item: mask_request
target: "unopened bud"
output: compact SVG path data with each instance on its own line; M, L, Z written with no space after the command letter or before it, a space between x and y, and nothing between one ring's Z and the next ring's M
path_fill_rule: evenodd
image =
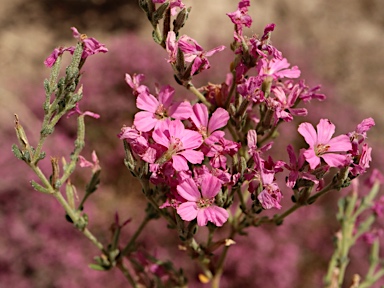
M176 18L173 23L174 27L174 29L173 29L176 35L177 35L178 31L184 26L188 18L189 14L191 10L191 7L187 8L182 9L177 15Z

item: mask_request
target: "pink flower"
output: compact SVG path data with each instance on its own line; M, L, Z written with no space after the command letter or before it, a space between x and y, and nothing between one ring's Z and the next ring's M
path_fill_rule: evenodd
M352 163L352 165L351 174L355 176L360 175L366 172L366 170L370 167L370 163L372 160L371 154L372 150L372 148L367 146L369 145L366 142L364 145L363 143L361 154L356 157L358 161L358 164Z
M80 115L87 116L91 117L95 119L99 119L100 117L100 115L96 113L89 111L82 112L80 109L79 104L79 102L78 101L75 105L75 107L69 111L66 117L68 118L76 113Z
M264 102L265 100L263 93L261 89L262 83L263 82L261 78L261 77L256 76L251 76L248 78L244 78L242 83L238 85L237 84L237 89L238 93L248 100L258 104Z
M270 36L273 31L274 31L275 25L276 24L272 23L265 26L263 35L259 40L257 37L253 36L249 41L251 45L250 50L250 54L257 59L260 55L262 57L266 57L269 55L277 59L282 59L282 53L269 43Z
M205 174L199 188L192 178L188 178L183 182L177 186L177 191L186 201L177 207L177 212L184 221L191 221L197 218L197 224L200 226L206 226L209 221L218 226L222 226L227 220L229 216L228 212L223 208L215 205L215 197L219 192L221 188L220 180L210 174Z
M142 93L144 93L148 94L149 92L149 90L147 86L143 85L141 85L141 81L143 81L145 77L144 74L133 74L133 76L130 76L127 72L125 75L125 80L128 85L132 88L133 92L134 95L136 96Z
M156 159L156 151L152 146L151 148L148 139L148 133L144 133L139 131L133 127L123 127L118 135L119 139L125 139L130 146L133 152L137 154L140 158L146 162L150 163L154 163Z
M258 66L259 76L271 76L276 80L279 78L298 78L300 75L300 71L297 66L293 66L292 68L288 69L290 65L287 60L286 58L280 59L274 58L270 60L265 58L258 62Z
M184 35L179 38L178 44L178 48L184 53L184 58L186 62L193 62L191 71L191 75L193 75L197 72L201 72L202 70L210 69L210 64L207 58L213 55L217 52L224 50L225 46L222 45L208 51L204 51L202 47L193 39L185 35Z
M304 152L304 156L309 164L311 169L315 169L320 163L320 157L331 167L340 167L349 164L349 155L341 154L353 149L349 137L346 135L340 135L331 139L335 131L335 125L331 123L328 119L321 119L317 127L317 133L311 124L306 122L299 125L298 131L304 138L310 147Z
M248 12L248 8L250 5L250 1L248 0L241 0L238 5L238 9L234 12L226 14L236 26L236 31L240 34L238 35L242 35L243 26L250 27L252 23L252 18L247 14Z
M152 135L154 141L167 149L167 151L155 162L160 165L171 160L173 168L177 171L185 171L189 169L188 162L195 164L200 164L204 158L204 154L200 151L196 151L193 149L199 148L203 142L202 137L198 132L186 129L180 120L173 120L175 121L166 120L163 125L160 126L155 129Z
M265 152L271 149L273 145L273 142L270 142L266 144L260 148L258 148L257 141L257 133L256 131L251 129L251 130L248 131L247 136L247 145L249 149L248 151L249 155L251 155L254 157L259 157L258 153L259 154L263 152Z
M190 117L199 132L203 137L205 143L209 145L216 142L226 134L222 131L216 131L225 126L229 119L229 113L225 109L221 108L217 108L208 121L208 111L207 107L203 104L197 103L192 108L193 112Z
M166 43L166 51L167 51L169 55L169 59L166 61L169 63L176 63L177 57L177 53L178 47L176 39L176 35L175 35L174 31L170 31L167 36Z
M352 143L352 155L358 155L360 154L359 149L360 144L364 142L364 141L367 137L367 131L376 124L375 123L373 119L374 118L366 118L368 119L364 119L361 123L357 125L356 130L347 134L350 138Z
M289 175L286 179L286 185L291 188L294 188L298 179L303 179L311 181L318 185L319 181L316 177L316 176L311 174L307 172L302 171L302 169L305 163L305 159L304 154L305 149L300 149L298 158L296 156L294 150L295 149L291 146L293 145L288 145L287 150L289 156L290 164L285 164L284 167L290 171Z
M64 47L58 47L60 48L55 48L53 52L46 58L44 62L45 66L49 67L49 68L53 66L56 62L59 56L61 56L64 52L69 51L72 55L74 51L74 47L62 48Z
M87 35L79 33L77 29L74 27L70 27L73 32L73 37L74 37L83 42L84 45L84 49L82 54L82 58L86 58L89 56L100 53L104 53L108 52L108 50L105 46L105 45L99 42L99 41L92 37L87 37Z
M174 93L174 89L168 85L161 88L158 95L158 100L152 95L148 93L143 93L139 94L136 100L136 106L140 109L144 110L137 113L134 119L134 124L139 131L147 132L155 128L159 125L161 121L170 117L181 120L189 118L191 114L192 110L190 103L186 101L182 102L172 102Z
M85 167L90 167L92 168L92 172L94 173L102 169L100 167L98 158L95 151L93 151L92 154L92 162L91 162L87 160L82 156L79 156L79 163L80 167L84 168Z
M219 138L217 143L211 144L210 143L209 150L205 152L206 156L210 158L210 163L212 167L226 169L227 155L233 156L237 152L241 145L238 143L226 139L222 137L223 138Z
M293 108L295 105L299 95L301 91L300 90L298 85L295 85L292 89L287 96L284 91L281 87L276 87L272 89L273 92L276 97L278 104L275 110L275 124L281 119L286 122L289 122L293 120L293 116L306 116L308 111L304 108Z

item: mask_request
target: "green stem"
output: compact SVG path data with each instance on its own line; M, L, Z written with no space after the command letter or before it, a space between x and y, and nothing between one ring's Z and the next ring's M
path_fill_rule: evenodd
M129 272L127 268L123 263L119 261L116 265L122 272L126 278L133 288L137 288L138 287L135 281Z
M208 109L211 108L212 105L207 100L195 87L191 82L188 82L186 86L186 88L194 94L202 103L206 105Z
M268 222L281 223L285 218L286 217L291 214L303 205L297 204L295 204L283 213L279 215L278 216L268 220L270 221Z
M237 82L236 84L236 71L234 70L232 71L233 79L232 84L226 100L224 108L227 109L228 109L231 102L232 96L233 92L234 93L236 86Z
M145 227L151 219L147 216L143 219L143 220L139 227L138 227L136 231L128 243L121 252L121 257L123 257L127 255L130 251L134 244L136 240L139 236Z
M216 267L215 272L211 281L211 288L218 288L220 287L220 283L221 277L223 273L224 269L224 263L229 250L230 246L225 246L221 254ZM236 233L234 229L233 228L228 238L231 239L233 239Z

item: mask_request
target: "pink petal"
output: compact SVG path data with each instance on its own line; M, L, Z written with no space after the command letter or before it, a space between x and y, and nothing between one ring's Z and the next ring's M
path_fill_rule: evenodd
M277 87L273 89L272 90L278 100L282 103L284 103L287 99L285 92L279 87Z
M216 196L219 192L221 188L221 186L220 182L218 178L210 174L205 174L202 181L201 188L202 197L210 199Z
M220 139L224 137L225 135L224 131L215 131L210 135L204 141L207 145L211 145L220 141Z
M306 122L299 125L298 132L303 136L305 140L309 145L310 147L314 147L317 143L317 134L313 126L309 123Z
M168 130L164 130L162 127L158 127L153 131L152 136L153 140L157 143L167 148L169 148L170 142L169 138L163 132Z
M296 161L297 161L293 146L290 143L287 147L287 150L289 157L291 167L297 166L295 165L297 164Z
M188 101L184 101L182 102L178 102L171 105L168 111L170 117L175 118L173 119L178 119L182 120L187 119L191 116L192 112L192 108L190 103Z
M179 120L176 120L172 121L168 121L168 128L170 136L175 136L173 137L178 138L182 141L183 141L182 138L185 133L185 128L183 123Z
M203 62L202 58L198 57L195 57L193 64L192 63L191 75L194 75L199 69L203 64Z
M361 123L357 125L356 130L357 133L363 134L367 132L371 127L375 125L374 119L372 118L365 118Z
M136 105L139 109L155 113L159 105L159 102L153 95L149 94L145 94L141 93L143 94L139 94L136 101Z
M300 77L301 73L301 72L296 65L290 69L281 70L281 71L275 73L276 76L282 78L284 77L289 78L296 78Z
M181 218L185 221L190 221L194 220L197 216L198 215L198 211L197 206L195 202L187 202L180 204L178 208L177 207L177 212Z
M286 183L287 187L292 188L295 186L296 182L296 181L298 177L299 176L298 171L296 171L292 170L289 174L288 178Z
M319 157L317 156L316 155L312 147L304 152L304 156L306 160L309 164L311 169L315 169L320 163L321 162Z
M207 212L208 220L217 226L220 227L227 221L229 216L228 212L224 208L220 207L214 205L205 209L209 214Z
M171 86L167 85L163 87L162 87L158 95L159 102L164 105L165 108L167 108L171 105L173 98L173 97L175 90Z
M327 144L335 132L335 125L331 123L328 119L320 119L320 121L317 127L318 143L321 144Z
M349 162L348 158L349 159L348 155L335 154L331 153L328 153L320 156L330 167L342 167L348 164Z
M247 143L249 150L253 150L257 149L257 134L255 130L249 130L247 134Z
M274 208L281 209L282 207L276 198L272 197L266 190L263 190L257 197L264 209L269 209Z
M191 115L191 119L197 128L200 128L201 126L206 127L208 126L208 110L206 106L203 104L197 103L192 107L193 112Z
M188 149L189 150L185 150L177 154L184 156L187 160L189 162L193 164L201 164L204 159L204 155L203 152L199 151L192 150Z
M287 60L286 58L280 59L282 60L276 59L275 58L270 61L269 65L271 69L274 72L280 71L280 70L288 68L290 65Z
M202 135L199 133L198 132L187 129L185 129L183 134L182 137L179 137L183 144L183 148L186 150L199 148L203 142Z
M173 163L173 168L177 171L185 171L189 170L188 164L186 159L182 156L177 155L173 155L172 157Z
M134 119L134 124L137 130L144 132L147 132L154 128L155 124L159 121L153 116L155 115L151 112L141 111L137 113L136 112Z
M205 55L207 57L209 57L213 55L218 52L223 51L226 47L222 45L221 45L206 52Z
M208 127L208 134L210 134L214 131L223 127L226 125L229 119L229 114L225 109L221 108L217 108L215 112L212 115L209 122Z
M188 201L197 202L201 197L200 193L197 186L195 182L192 178L186 178L181 184L177 185L177 190L178 194Z
M350 139L347 135L339 135L339 136L332 138L328 143L328 144L330 147L328 150L328 152L346 152L350 150L352 150L352 145Z
M204 209L199 209L197 212L197 222L198 226L206 226L208 222L209 212L210 211L206 212L207 208L202 208Z

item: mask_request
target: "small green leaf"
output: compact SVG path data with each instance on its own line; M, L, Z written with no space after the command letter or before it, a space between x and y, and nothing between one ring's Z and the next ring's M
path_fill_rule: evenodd
M105 271L108 270L104 267L96 264L89 264L88 267L94 270L101 271Z

